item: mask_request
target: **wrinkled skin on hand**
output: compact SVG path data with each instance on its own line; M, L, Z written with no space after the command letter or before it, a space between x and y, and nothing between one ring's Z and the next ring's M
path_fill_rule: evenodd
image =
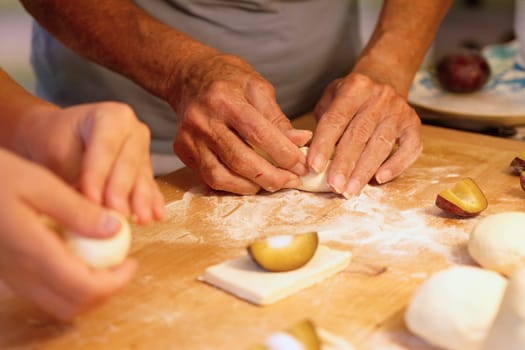
M414 162L422 151L422 143L420 134L421 122L415 111L409 106L404 97L398 94L390 85L377 83L363 74L353 73L332 83L326 89L315 109L315 113L318 123L310 148L307 161L313 170L319 172L325 168L327 161L333 153L333 160L328 172L328 182L334 192L343 194L347 198L358 195L362 189L374 176L378 183L385 183L397 177Z
M182 65L186 68L178 76L178 84L174 84L173 94L169 100L178 116L178 125L173 145L174 153L214 190L222 190L240 194L255 194L262 188L268 191L274 191L284 188L293 188L300 184L299 176L307 173L305 156L297 148L303 145L311 138L311 132L293 129L290 123L277 104L273 87L247 63L240 58L228 55L210 54L192 58L192 62ZM256 153L250 145L254 145L265 152L273 159L273 163Z
M26 152L30 158L52 170L69 183L73 185L94 202L116 210L125 215L133 214L142 225L163 217L163 197L154 180L149 155L150 134L148 128L136 118L131 108L124 104L112 102L103 102L76 106L63 109L46 110L37 110L22 138L29 140Z
M0 196L4 202L0 209L0 280L4 281L19 297L31 302L51 315L61 320L70 320L76 315L101 303L122 288L131 278L136 265L131 259L111 270L93 270L67 248L59 236L44 219L45 216L82 235L101 238L108 237L116 233L120 226L120 221L106 210L84 197L48 170L0 148L0 168L3 184L0 188Z

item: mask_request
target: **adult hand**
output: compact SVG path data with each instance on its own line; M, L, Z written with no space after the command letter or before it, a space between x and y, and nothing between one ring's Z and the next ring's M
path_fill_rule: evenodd
M3 201L0 211L0 278L6 282L14 292L23 298L34 303L43 310L62 320L69 320L77 314L98 304L116 292L130 280L135 268L135 263L129 260L112 270L93 270L66 248L59 236L46 224L43 215L80 234L93 237L109 237L121 227L118 219L101 207L89 201L46 169L29 162L7 151L0 149L0 169L3 183L0 189L0 196Z
M63 109L36 108L24 122L25 130L21 132L27 146L26 154L32 159L44 165L73 185L94 202L116 210L126 215L134 214L140 224L145 224L154 219L160 219L163 215L163 198L153 177L149 155L150 134L146 126L137 119L129 106L120 103L104 102L76 106Z
M333 155L333 160L328 171L328 182L334 192L343 194L347 198L357 195L361 190L374 176L378 183L388 182L399 175L416 160L422 149L420 133L421 123L417 114L407 103L404 97L398 94L390 85L377 83L364 74L352 73L328 86L315 109L318 124L308 153L308 163L314 171L319 172L326 168L327 160Z
M173 94L169 101L178 115L178 124L173 146L175 153L212 188L242 194L254 194L262 188L268 191L274 191L284 188L293 188L300 184L299 176L307 173L305 158L298 148L306 143L311 137L311 132L293 129L289 121L277 105L273 87L247 63L240 58L213 52L212 54L192 55L191 62L178 65L185 68L178 73L178 83L173 84ZM273 159L274 164L256 153L249 144L257 146Z

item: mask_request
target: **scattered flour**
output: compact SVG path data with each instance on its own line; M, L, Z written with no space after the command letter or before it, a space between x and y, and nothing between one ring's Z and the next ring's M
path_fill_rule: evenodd
M317 231L322 242L335 242L362 249L367 247L383 255L409 257L419 253L431 251L442 256L450 262L463 262L464 254L458 254L458 247L466 242L468 229L472 223L461 220L451 221L445 226L437 208L434 216L429 211L434 210L433 201L429 201L429 205L400 211L392 206L383 187L367 186L358 197L348 200L334 194L307 193L296 190L286 190L271 194L265 193L254 196L244 196L217 194L202 187L196 187L186 192L180 200L169 203L166 208L168 218L167 229L154 238L167 242L171 241L170 237L182 237L193 242L220 244L236 244L244 243L262 235L271 235ZM200 232L192 231L197 227Z

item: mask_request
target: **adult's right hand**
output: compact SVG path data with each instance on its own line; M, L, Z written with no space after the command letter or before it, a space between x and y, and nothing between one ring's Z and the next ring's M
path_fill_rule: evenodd
M274 191L284 188L293 188L301 184L298 175L306 175L305 156L297 149L311 138L311 131L294 129L277 104L273 87L245 61L235 56L220 54L211 50L203 54L194 54L177 65L181 68L177 71L168 100L178 115L178 124L173 146L175 153L212 188L240 194L255 194L262 188L268 191ZM274 160L273 164L254 151L250 145L254 145L269 155Z
M119 221L105 209L85 198L47 169L34 164L0 148L0 171L2 175L0 218L0 278L17 294L22 298L32 302L45 311L61 320L69 320L79 313L93 307L115 293L129 281L135 269L135 263L130 259L112 270L95 270L90 268L67 248L59 236L46 223L43 216L47 216L63 226L85 236L102 238L113 235L120 227Z

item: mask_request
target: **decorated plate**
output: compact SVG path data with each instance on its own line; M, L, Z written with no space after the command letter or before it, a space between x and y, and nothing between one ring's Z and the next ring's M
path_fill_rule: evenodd
M510 126L517 125L525 125L525 64L519 55L518 43L516 41L506 44L488 46L481 51L491 67L491 77L482 89L474 93L462 94L448 92L442 89L430 69L420 70L416 75L407 100L414 106L441 114L444 119L455 120L471 120L481 122L485 124L493 124Z

